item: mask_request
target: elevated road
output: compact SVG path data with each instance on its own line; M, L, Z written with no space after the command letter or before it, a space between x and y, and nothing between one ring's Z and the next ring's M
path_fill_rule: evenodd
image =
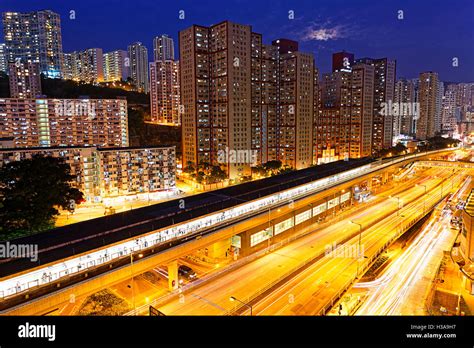
M29 260L21 259L2 260L0 272L3 277L0 281L0 298L6 299L19 294L28 294L23 300L30 300L31 290L46 289L38 295L46 294L67 284L72 284L83 281L90 281L91 277L128 265L138 252L146 257L161 255L160 262L177 255L165 256L165 252L174 253L179 246L183 252L189 251L182 245L199 247L213 241L203 238L212 235L216 238L216 234L227 229L226 237L233 234L231 230L237 224L261 217L263 213L279 208L344 184L352 184L393 166L400 166L414 160L444 154L445 151L422 154L418 154L384 161L372 162L365 160L335 163L330 166L320 166L317 171L310 169L296 172L296 176L287 175L215 191L187 199L168 202L134 211L131 223L125 222L121 225L119 221L127 215L116 216L112 221L107 217L73 225L34 236L20 239L13 242L21 244L39 244L39 261L35 264ZM288 182L282 182L286 177ZM246 187L251 191L245 192ZM92 232L86 231L90 227ZM151 232L142 232L151 229ZM128 234L128 238L122 238Z
M160 307L163 312L170 315L207 314L215 315L233 313L234 305L227 300L231 295L249 303L254 303L254 314L321 314L326 310L337 294L341 292L348 281L353 281L356 271L356 258L337 257L337 252L326 255L327 248L335 245L346 245L349 252L357 250L357 238L359 227L349 222L351 220L361 223L364 229L362 241L366 247L367 263L360 262L360 272L364 268L376 252L404 227L397 213L415 217L419 212L423 213L423 206L427 209L441 197L443 187L446 195L451 187L442 186L442 182L453 173L446 169L443 177L434 178L435 169L426 173L427 178L418 178L415 182L411 181L399 186L404 193L396 194L406 205L398 212L398 200L387 196L378 204L361 212L346 217L342 220L322 229L317 229L311 234L254 261L185 295L185 301L174 300ZM308 264L308 260L316 260L315 264L299 274L297 270ZM428 194L434 196L424 201L424 186L427 186ZM259 298L267 289L272 289L270 295ZM285 282L288 274L298 274ZM238 313L247 313L242 308L236 307ZM405 224L409 224L411 219L405 219ZM285 280L282 286L278 284L280 280ZM383 221L387 215L391 217L387 221ZM244 282L235 281L244 278Z

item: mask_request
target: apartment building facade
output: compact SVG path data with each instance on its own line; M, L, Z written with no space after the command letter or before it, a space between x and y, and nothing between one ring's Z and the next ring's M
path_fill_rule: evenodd
M373 153L392 146L393 136L393 115L390 113L383 113L382 110L390 103L394 100L396 76L396 61L386 58L381 58L377 59L371 58L362 58L355 61L357 63L363 63L374 67L373 110L372 148Z
M118 50L109 52L103 54L103 66L104 82L126 81L130 75L130 60L127 51L121 50Z
M276 40L270 45L263 44L261 34L252 32L252 27L227 21L208 27L195 25L180 32L180 65L181 103L185 109L182 116L183 134L183 166L194 166L203 163L217 164L224 168L230 179L250 175L252 166L272 160L279 160L283 163L297 169L311 165L313 160L313 140L315 67L313 55L299 52L296 42L284 39ZM218 152L229 150L251 154L231 163L218 163Z
M114 147L128 146L128 128L127 105L126 98L113 99L57 99L35 98L10 98L0 99L0 138L11 137L15 147L89 146Z
M176 160L174 147L149 147L145 148L133 147L110 148L84 147L53 147L45 148L37 147L35 148L0 148L0 166L12 162L31 158L36 155L49 156L59 158L63 158L70 167L70 173L74 178L73 185L82 191L86 200L90 202L100 202L107 198L111 198L132 195L152 194L156 192L175 189L175 179Z
M9 63L9 76L10 98L34 98L42 94L39 63L26 63L16 62L14 63Z
M64 53L64 78L67 79L94 84L99 83L104 81L104 71L103 50L100 48L92 48L82 51L75 51L71 53Z
M153 123L170 125L180 125L181 123L180 93L179 76L179 62L171 60L158 60L150 64L150 98L151 120Z
M25 13L15 12L4 12L2 16L5 45L6 59L7 63L14 62L28 63L29 62L38 63L40 66L40 72L49 78L59 78L63 77L63 54L60 15L52 11L46 10Z
M373 100L374 78L374 67L368 64L357 63L343 69L336 69L331 73L324 74L321 83L319 108L316 112L315 133L315 163L320 164L344 159L365 157L371 155L372 151Z
M130 64L130 75L132 82L134 85L135 90L139 92L148 93L149 89L148 62L148 51L146 47L140 42L136 42L128 46L128 53Z
M437 124L438 119L437 114L439 99L439 91L438 93L439 85L438 74L434 72L424 72L420 74L419 96L420 108L420 114L416 128L416 137L420 140L425 140L434 136L439 127Z

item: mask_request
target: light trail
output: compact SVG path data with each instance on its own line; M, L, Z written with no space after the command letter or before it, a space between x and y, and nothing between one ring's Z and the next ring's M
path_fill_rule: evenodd
M368 295L363 303L356 312L355 315L388 315L397 313L401 305L406 297L408 292L419 279L423 275L423 271L434 256L432 252L438 243L444 242L451 236L450 229L451 211L442 210L434 215L429 222L417 236L412 243L383 273L378 279L370 282L362 282L354 285L354 288L365 288L369 289ZM470 181L470 177L456 194L458 198L466 189ZM446 203L442 202L439 207L443 208Z
M179 240L186 236L197 234L213 227L218 226L227 221L236 221L243 218L248 214L266 210L271 208L323 190L344 182L409 159L427 155L425 154L411 155L397 159L373 163L349 170L341 173L268 196L222 211L218 212L161 230L152 232L135 239L129 240L84 254L80 256L52 263L48 266L38 267L15 276L5 277L0 283L0 298L5 298L33 288L48 284L70 275L76 274L123 257L129 256L133 253L174 240ZM432 151L433 155L440 151Z
M78 273L144 249L195 234L228 221L232 221L243 217L247 214L261 210L265 211L270 208L331 187L337 184L366 174L404 160L399 159L395 161L366 165L306 184L244 204L197 219L155 232L108 247L93 251L81 256L62 261L54 262L50 266L40 267L17 276L9 277L0 282L0 298L4 298L32 288L47 284L72 274Z

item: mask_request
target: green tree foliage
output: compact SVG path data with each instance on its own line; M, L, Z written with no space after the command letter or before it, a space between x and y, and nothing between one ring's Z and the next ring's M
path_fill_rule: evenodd
M460 140L455 139L451 138L447 138L440 136L436 136L432 138L429 138L427 142L427 146L428 150L433 150L440 149L457 146L459 144Z
M208 180L210 183L214 183L223 181L226 177L226 173L222 170L220 166L212 166L210 173L208 176Z
M137 144L142 145L146 142L145 115L144 110L128 107L128 125L130 138L137 138Z
M61 158L46 157L37 155L29 159L11 162L0 168L0 232L4 238L19 231L31 233L51 228L54 224L54 220L58 213L57 207L74 211L75 205L83 202L83 193L70 185L75 178L70 173L70 166Z

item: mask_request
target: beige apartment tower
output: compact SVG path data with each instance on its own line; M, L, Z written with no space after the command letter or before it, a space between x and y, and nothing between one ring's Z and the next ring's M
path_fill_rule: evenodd
M159 60L149 64L150 66L150 94L151 116L151 121L156 124L175 125L180 125L180 90L179 79L179 62L171 60Z
M302 169L312 165L313 161L314 95L314 55L291 50L297 48L297 45L289 48L282 44L279 48L279 55L277 76L278 80L278 96L277 121L278 155L277 159L283 163L295 169Z
M396 61L386 58L380 58L376 59L372 58L362 58L356 60L356 63L361 63L373 66L374 70L373 106L372 146L372 151L376 152L392 146L393 138L393 116L390 112L385 115L381 112L388 103L394 101L396 72Z
M246 156L229 160L226 155L223 161L218 161L218 154L227 151L236 151L244 154L251 151L251 40L252 36L251 27L226 21L209 27L195 25L179 33L180 61L181 66L180 73L181 102L185 108L182 115L183 155L183 167L191 166L195 168L200 164L220 165L232 179L251 174L252 159Z
M434 136L436 132L436 121L438 98L438 89L439 87L438 74L434 72L425 72L420 74L419 97L420 106L419 117L416 129L416 137L420 140L426 140L426 139Z
M321 84L319 110L315 110L316 119L315 124L315 163L320 164L345 159L366 157L372 155L372 143L374 88L374 67L369 64L357 63L349 69L343 70L339 69L331 73L324 74Z
M220 165L232 179L251 175L251 167L272 160L279 160L297 170L312 165L313 157L314 87L315 81L313 55L299 52L297 42L284 39L276 40L270 45L263 44L261 34L253 33L250 26L225 21L209 27L195 25L179 33L181 103L184 107L182 118L183 146L183 166L196 168L200 164ZM230 150L237 152L237 160L219 161L219 153Z

